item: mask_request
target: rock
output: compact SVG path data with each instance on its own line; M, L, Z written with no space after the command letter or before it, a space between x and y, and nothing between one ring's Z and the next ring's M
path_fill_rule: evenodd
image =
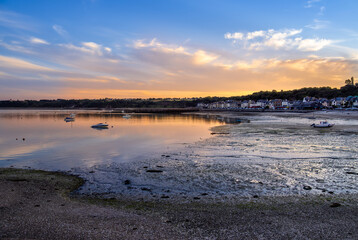
M204 196L208 195L208 193L203 193L200 195Z
M170 197L166 195L163 195L160 197L164 199L165 197L165 199Z
M151 189L150 188L142 187L141 190L144 191L151 191Z
M127 185L131 184L131 181L127 179L127 180L124 181L124 184Z
M201 197L195 197L192 199L197 200L201 199L199 198Z
M303 186L303 189L306 190L312 190L312 187L308 186Z
M334 194L334 192L332 191L328 191L329 194Z
M347 172L345 173L347 174L358 175L358 173L349 171Z
M146 172L153 173L160 173L164 171L161 170L153 169L150 169L146 170Z
M95 173L95 171L91 170L93 171L89 171L89 173Z
M339 207L342 205L339 203L333 203L329 206L333 208L335 207Z
M35 205L33 206L35 207L39 207L41 206L37 204Z
M159 165L155 166L159 168L165 168L163 166Z
M257 195L253 195L253 198L259 198L259 196Z

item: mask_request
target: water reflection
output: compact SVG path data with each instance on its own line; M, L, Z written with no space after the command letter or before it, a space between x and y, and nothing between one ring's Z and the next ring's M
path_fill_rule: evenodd
M166 150L174 150L186 143L190 143L210 136L209 128L221 124L214 118L206 118L187 115L145 114L133 114L130 119L123 118L123 114L103 113L92 111L76 111L75 121L63 121L73 111L44 111L32 110L22 111L18 110L8 111L1 110L0 115L0 166L29 166L38 168L67 170L72 167L86 167L98 164L104 164L113 162L134 161L145 158L153 154ZM108 128L90 128L97 123L108 123ZM27 139L25 141L19 140L23 138Z

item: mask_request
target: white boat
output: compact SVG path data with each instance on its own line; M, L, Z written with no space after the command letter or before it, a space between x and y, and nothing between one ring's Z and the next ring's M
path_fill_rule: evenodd
M311 126L315 128L329 128L334 126L334 124L329 123L326 121L322 121L318 124L313 123Z
M103 123L99 123L94 125L90 126L93 128L108 128L108 124Z
M63 120L66 122L71 122L75 121L75 118L73 117L67 117Z
M73 122L75 119L75 114L73 113L71 113L70 116L65 118L64 121L69 122Z
M122 116L124 117L123 118L127 119L131 118L131 115L130 114L126 114Z

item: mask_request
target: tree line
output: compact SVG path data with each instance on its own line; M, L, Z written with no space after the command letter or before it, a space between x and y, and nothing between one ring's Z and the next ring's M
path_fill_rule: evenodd
M256 101L262 99L277 99L300 100L307 96L319 98L325 98L330 99L338 97L358 96L358 83L354 83L354 78L352 77L349 79L345 80L345 85L340 88L322 87L304 88L285 91L278 91L274 90L270 91L261 91L245 96L221 97L209 97L172 99L168 98L130 99L75 99L38 100L8 100L0 101L0 107L3 108L109 108L179 108L196 107L198 103L210 103L229 100L252 100Z

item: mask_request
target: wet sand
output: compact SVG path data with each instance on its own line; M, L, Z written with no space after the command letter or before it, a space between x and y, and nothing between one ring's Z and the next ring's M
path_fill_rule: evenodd
M154 201L136 201L128 199L104 199L77 195L73 191L83 184L83 180L77 177L55 172L48 172L32 170L23 170L3 168L0 172L0 194L2 198L0 202L0 239L206 239L337 239L358 239L358 194L342 195L318 195L279 197L259 197L241 198L234 202L205 203L197 199L184 203L165 199Z

